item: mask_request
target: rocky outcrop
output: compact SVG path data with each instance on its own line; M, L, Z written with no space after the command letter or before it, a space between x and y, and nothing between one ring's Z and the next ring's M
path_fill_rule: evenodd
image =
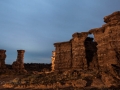
M115 65L119 67L120 67L120 47L119 49L120 45L120 30L119 32L120 28L120 12L118 12L120 11L116 12L110 15L105 17L104 20L107 23L102 26L102 27L90 30L89 32L94 34L95 41L96 41L98 45L97 44L98 51L97 49L98 59L99 67L101 71L111 71L112 74L116 74L115 73L113 69L113 66L111 65Z
M98 69L102 71L105 70L109 70L114 73L112 68L113 68L112 64L117 66L120 67L120 38L119 40L120 36L120 11L117 11L110 15L105 17L104 20L107 23L102 26L102 27L89 30L88 32L76 33L75 33L71 36L73 37L70 41L66 42L56 43L54 44L56 48L55 53L56 51L55 63L56 61L56 66L60 67L64 66L66 66L69 68L78 69L90 69L94 68ZM88 34L93 34L94 36L94 42L92 38L88 37ZM69 54L68 52L65 51L69 51ZM69 59L66 58L69 57ZM60 69L64 69L64 67L63 68ZM67 56L66 54L67 53ZM67 62L67 65L66 64Z
M59 67L62 67L61 70L67 69L71 69L90 70L94 70L97 72L102 73L101 76L101 80L104 82L105 86L109 87L113 85L114 86L118 84L114 81L120 80L120 11L118 11L113 13L112 14L104 17L104 20L105 24L101 26L103 27L92 29L87 32L78 33L74 33L72 36L73 38L69 41L68 41L67 45L59 43L56 43L55 46L56 49L55 50L56 54L55 59L56 64L55 65ZM93 34L94 36L94 41L93 38L88 37L88 34ZM99 81L100 80L96 79L96 82L93 83L93 87L97 81ZM66 55L67 52L64 51L66 50L71 52ZM64 57L70 57L71 59L62 58ZM65 52L65 53L61 52L61 50ZM65 66L69 67L67 68L63 67ZM61 48L61 44L63 48ZM70 62L72 63L67 63ZM105 74L108 73L110 74ZM109 84L108 82L109 80ZM62 57L61 56L62 54ZM66 61L68 62L65 62ZM58 63L59 62L61 63ZM56 68L55 69L56 71Z
M0 69L2 69L6 68L5 62L6 54L5 55L6 50L0 50Z
M56 53L54 57L54 63L52 63L53 68L52 66L53 69L54 67L54 70L65 70L73 68L74 69L86 69L91 65L89 65L92 60L93 57L96 56L95 52L97 51L96 44L97 46L96 42L93 42L93 38L87 37L88 36L88 32L84 32L80 33L75 33L72 35L73 37L70 41L66 42L55 43L54 46L56 47L55 52ZM92 52L92 56L91 54Z
M54 46L56 47L55 52L56 53L54 59L54 63L52 63L53 68L52 66L53 69L54 67L54 71L59 70L63 70L72 69L70 68L75 69L79 69L83 70L84 68L84 70L89 68L90 69L98 69L98 64L96 64L97 62L97 46L96 48L97 43L92 40L94 39L86 36L88 36L88 32L84 32L80 33L75 33L72 35L73 37L70 41L66 42L55 43Z
M16 61L13 62L12 67L14 70L18 72L25 71L24 66L24 54L25 50L17 50L18 54Z

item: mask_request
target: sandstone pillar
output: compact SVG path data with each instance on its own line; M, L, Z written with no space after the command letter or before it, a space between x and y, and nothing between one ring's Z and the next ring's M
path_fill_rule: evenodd
M17 50L18 53L17 57L17 61L21 63L22 64L24 64L24 56L25 50Z
M71 41L68 41L64 42L54 43L55 48L56 46L55 51L55 59L54 63L55 65L54 69L57 71L62 71L66 70L71 69L71 65L72 55L71 51L72 53L71 48Z
M24 70L24 56L25 50L17 50L18 53L16 61L14 61L12 65L13 69L20 72Z
M107 43L103 41L104 35L104 28L96 28L89 31L89 32L94 34L94 36L95 40L94 38L95 42L97 42L97 53L98 57L97 55L98 61L98 62L100 69L105 68L103 66L105 65L103 65L105 58L106 60L107 55L106 57L106 51L107 45L104 45Z
M53 72L55 69L55 62L54 64L55 60L55 51L52 51L52 55L51 60L52 64L51 69Z
M0 50L0 69L2 69L6 68L5 62L6 54L5 55L6 50Z
M85 47L84 43L86 38L87 38L88 34L88 32L83 32L81 33L75 33L71 36L73 37L72 42L72 68L75 69L87 69L87 62L86 57L85 54L86 56L85 51Z

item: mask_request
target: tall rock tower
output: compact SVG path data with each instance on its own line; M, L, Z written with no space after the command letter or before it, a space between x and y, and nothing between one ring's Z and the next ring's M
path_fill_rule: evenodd
M5 62L6 54L5 55L6 50L4 50L0 49L0 69L2 69L6 68Z
M25 50L17 50L18 53L16 61L13 62L12 67L15 71L22 72L20 71L25 71L24 66L24 56Z
M53 72L55 69L55 62L54 64L55 60L55 51L52 51L52 57L51 58L52 64L51 68Z
M20 68L24 68L24 56L25 50L17 50L18 53L17 58L17 63L18 61L21 65L20 66Z

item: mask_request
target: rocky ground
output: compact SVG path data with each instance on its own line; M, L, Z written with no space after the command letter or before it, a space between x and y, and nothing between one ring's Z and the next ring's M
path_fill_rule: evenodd
M3 90L5 89L10 90L16 89L35 90L33 89L38 90L107 90L107 89L111 90L115 89L120 90L119 88L120 84L120 79L115 77L108 72L102 72L87 70L88 71L78 70L67 70L69 71L61 72L37 72L37 71L26 73L22 74L24 73L3 73L5 74L1 73L0 76L0 89Z

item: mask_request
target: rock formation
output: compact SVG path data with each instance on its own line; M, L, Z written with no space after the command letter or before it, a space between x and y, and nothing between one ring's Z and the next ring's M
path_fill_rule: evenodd
M111 71L112 75L113 74L115 73L113 69L114 66L116 66L120 67L120 47L119 49L120 45L120 30L119 32L120 28L120 11L116 12L114 12L114 13L110 15L105 17L104 20L107 23L102 26L102 27L90 30L89 32L94 34L95 41L96 41L98 45L97 46L97 50L98 48L97 52L98 60L99 68L102 72L104 70Z
M24 69L24 54L25 50L17 50L18 54L16 61L13 62L12 67L15 71L23 71Z
M104 21L107 23L102 26L103 27L92 29L87 32L77 33L75 33L71 36L73 37L70 41L64 42L59 42L54 44L55 48L56 55L55 56L54 67L55 71L60 70L76 69L80 69L84 70L89 69L94 69L102 71L111 71L112 74L115 74L115 66L118 67L120 67L120 30L120 11L117 11L108 16L104 17ZM88 37L89 34L93 34L94 36L94 41L93 38Z
M93 42L93 38L87 37L88 36L88 32L83 32L81 33L75 33L72 35L73 37L70 41L66 42L55 43L54 46L56 47L55 51L56 53L54 63L54 65L52 65L55 71L63 70L67 70L72 68L73 69L79 69L84 70L82 69L87 70L85 69L90 68L90 64L92 66L97 66L93 68L96 69L94 68L98 68L96 62L97 62L96 59L97 46L96 48L97 43L95 42ZM93 57L95 60L92 62ZM96 65L93 65L94 64Z
M54 65L55 57L55 51L52 51L52 55L51 59L52 65L51 66L51 70L54 71L55 69L54 70L55 64Z
M56 53L55 56L54 66L54 70L58 70L56 71L63 70L67 70L71 68L71 63L72 65L71 61L72 59L72 55L71 48L72 50L71 45L71 41L66 42L56 43L54 44L56 48L55 53Z
M5 55L6 50L0 50L0 69L2 69L6 68L5 62L6 54Z

